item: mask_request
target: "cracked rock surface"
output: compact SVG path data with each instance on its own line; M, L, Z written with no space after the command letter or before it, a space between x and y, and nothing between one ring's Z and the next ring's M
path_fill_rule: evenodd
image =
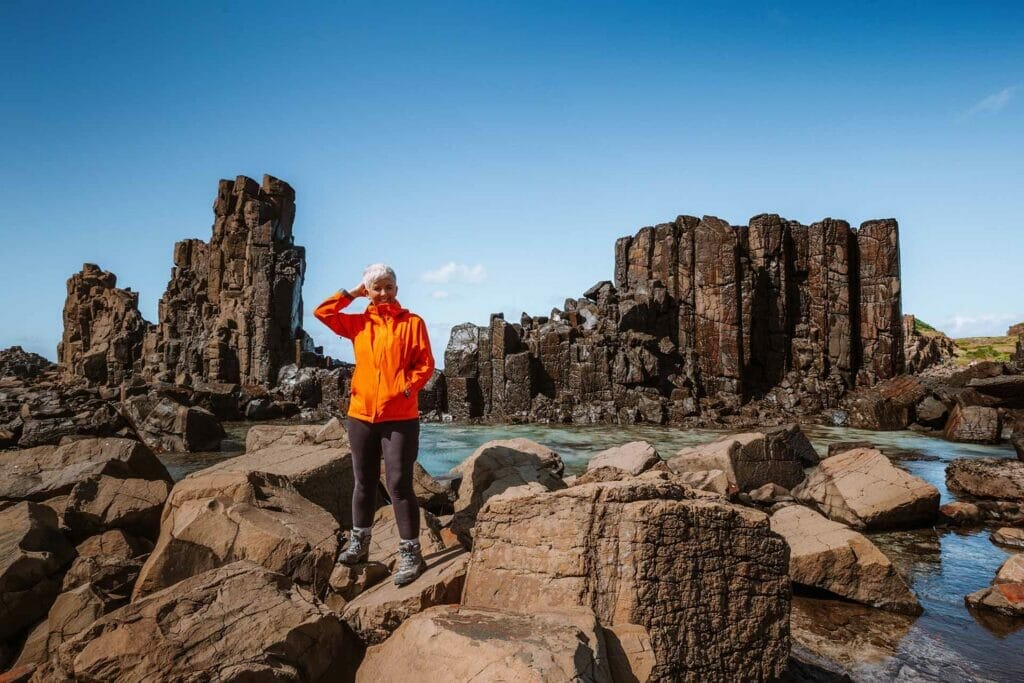
M772 432L755 432L731 435L707 444L682 449L667 463L676 472L694 472L718 469L726 473L730 485L742 492L760 487L767 483L775 483L787 489L794 487L804 479L803 462L805 449L792 447L797 438L788 432L776 430Z
M1024 498L1024 462L1011 460L991 458L970 458L955 460L946 467L946 482L950 490L982 498L1019 501Z
M72 490L63 514L64 523L76 537L83 538L99 534L111 529L123 529L136 536L155 540L158 534L162 509L171 488L167 482L138 479L120 479L99 474L79 483Z
M60 646L55 657L34 674L37 681L68 679L80 681L104 680L163 681L233 680L318 681L351 665L351 637L334 615L288 578L248 562L238 562L189 578L99 618L79 635Z
M790 595L788 550L782 538L770 532L768 519L763 513L711 500L695 499L698 492L665 478L644 476L620 481L588 484L554 492L515 497L492 497L479 512L462 604L466 608L506 610L524 614L555 608L583 606L592 609L602 625L635 624L648 629L656 663L650 676L653 681L771 680L785 671L789 653L788 615Z
M369 649L356 677L358 683L375 683L379 681L434 681L441 683L469 681L519 683L550 681L612 683L601 627L590 610L579 608L550 609L530 614L520 614L445 606L439 606L424 611L405 621L387 641Z
M939 508L939 492L935 487L895 466L880 451L869 448L856 448L825 459L809 474L806 480L791 492L795 499L817 509L830 519L857 529L877 529L930 524L937 517Z
M771 530L783 536L790 548L789 574L793 582L826 590L851 600L901 613L920 614L922 610L916 597L887 557L866 537L803 506L791 505L775 512L771 518Z

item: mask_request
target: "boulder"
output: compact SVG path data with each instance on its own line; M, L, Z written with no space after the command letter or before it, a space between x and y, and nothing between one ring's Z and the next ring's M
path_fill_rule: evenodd
M851 427L876 431L891 431L904 429L915 420L915 408L928 394L928 390L919 378L907 375L901 375L884 381L873 387L858 390L848 399L849 423Z
M381 562L371 561L354 565L337 563L334 568L328 581L330 594L325 602L339 613L343 607L361 593L386 579L390 574L390 568Z
M1019 550L1024 550L1024 529L1013 527L1002 527L992 532L991 539L994 543Z
M267 446L221 462L187 476L176 484L169 497L164 512L164 518L185 500L221 495L240 485L245 489L248 475L262 473L287 480L302 496L331 513L343 528L351 528L351 506L353 483L351 452L345 441L342 447L335 441L291 443L302 430L296 430L290 434L279 434L277 439ZM315 439L315 432L308 437Z
M678 481L698 490L715 493L725 496L730 490L730 484L728 476L724 471L717 469L706 470L683 472L677 473Z
M167 396L154 393L129 397L124 403L126 415L139 438L155 452L191 452L219 450L221 442L226 435L218 419L212 412L200 407L184 405Z
M109 603L128 602L134 585L152 545L148 541L137 539L126 534L120 528L86 539L76 547L77 556L64 576L62 590L66 592L88 583Z
M60 590L64 570L74 557L75 549L59 530L56 514L50 508L31 502L23 502L0 511L0 641L12 637L44 617Z
M566 485L561 478L564 468L561 458L548 448L524 438L486 442L451 472L462 478L453 519L450 526L467 547L472 543L471 529L474 525L477 513L487 499L509 488L535 482L549 490L563 489Z
M1024 496L1024 462L1005 459L983 458L965 458L955 460L946 467L946 484L951 491L967 494L980 498L1020 501Z
M751 500L760 505L769 506L778 503L792 502L794 499L788 490L774 483L768 483L763 486L753 490L749 494Z
M112 529L122 529L136 536L155 540L159 532L161 512L171 488L167 482L162 480L150 481L142 479L120 479L99 474L80 482L72 489L63 514L64 523L74 537L82 539Z
M1020 429L1016 429L1010 438L1010 444L1014 447L1018 460L1024 461L1024 430Z
M946 440L971 443L997 443L1001 440L1002 422L999 411L994 408L979 406L970 406L966 407L956 404L953 409L946 424L944 433Z
M41 501L69 493L76 484L96 475L105 475L123 479L134 478L172 482L171 478L164 466L147 447L137 441L118 438L87 438L56 446L42 446L34 448L0 453L0 500L24 500Z
M935 487L895 466L880 452L874 449L858 448L825 459L809 475L806 480L792 491L792 495L799 501L817 509L830 519L857 529L877 529L931 524L939 513L939 492Z
M977 504L960 501L955 501L940 507L940 512L945 521L957 525L967 525L980 524L984 518L982 510Z
M874 448L874 446L871 442L860 440L855 441L847 441L833 442L828 444L827 458L848 451L861 448Z
M444 606L438 606L424 611L405 621L388 640L369 649L356 677L357 682L374 683L381 681L435 681L439 683L455 683L465 681L590 681L596 683L612 683L601 629L590 610L575 607L540 611L530 614L518 614Z
M1024 617L1024 583L998 583L973 593L965 597L965 603L972 608L991 610L1012 617Z
M740 491L747 491L762 486L767 483L775 483L789 489L801 482L804 477L802 458L808 457L804 450L793 448L794 436L785 431L748 433L728 436L704 445L682 449L667 462L672 470L680 473L718 469L725 472L730 484Z
M792 582L829 591L837 595L872 606L907 614L920 614L922 610L917 598L886 556L866 537L803 506L793 505L779 510L771 516L771 530L783 536L790 548L789 574Z
M932 396L928 396L916 406L916 420L918 424L934 429L940 429L945 425L949 412L945 404Z
M788 621L789 589L787 548L781 538L770 532L767 516L754 510L697 497L697 492L670 479L653 477L649 473L620 481L582 485L558 491L513 498L492 497L479 512L462 606L475 609L497 609L529 614L557 608L585 606L593 610L603 627L634 623L648 630L656 664L652 680L770 680L784 672L789 654Z
M587 472L601 467L613 467L627 472L632 475L637 475L653 467L662 461L654 446L645 441L635 441L607 449L593 456L587 464Z
M400 588L391 581L384 581L357 596L345 606L342 617L366 645L382 643L408 618L433 606L458 603L462 592L469 555L464 549L458 547L425 556L427 571L413 582Z
M248 562L236 562L184 580L170 588L135 601L96 620L78 636L60 646L55 657L35 675L40 680L255 680L298 681L321 680L329 673L342 679L345 668L353 668L354 653L351 637L336 616L284 576Z
M338 549L339 525L329 513L300 495L284 477L254 472L246 476L234 472L242 480L223 492L212 496L181 501L163 518L159 538L152 553L143 567L133 593L133 600L175 584L188 577L240 560L248 560L285 575L321 595L326 586Z
M273 446L291 446L317 443L316 439L318 434L324 430L326 426L310 425L271 425L257 424L249 428L246 434L245 453L251 453ZM346 438L343 427L337 438ZM331 423L338 423L335 418Z
M104 595L93 588L92 584L86 583L59 595L54 602L45 621L34 629L30 635L15 666L43 663L55 653L59 645L80 633L113 607Z
M1024 553L1016 553L1006 560L997 571L994 583L1024 583Z

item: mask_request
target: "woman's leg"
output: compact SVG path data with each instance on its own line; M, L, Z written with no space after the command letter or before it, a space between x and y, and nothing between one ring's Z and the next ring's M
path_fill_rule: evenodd
M391 497L400 537L404 540L411 540L419 538L420 516L418 503L413 490L413 467L418 454L419 428L419 420L417 419L381 423L383 434L382 441L388 491Z
M352 452L354 483L352 505L353 527L368 529L372 527L376 505L377 489L379 485L381 454L381 439L375 425L347 416L349 441Z

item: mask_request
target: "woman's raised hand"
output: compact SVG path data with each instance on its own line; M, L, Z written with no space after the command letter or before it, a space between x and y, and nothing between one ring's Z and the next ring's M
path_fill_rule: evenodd
M368 295L367 289L364 283L360 282L358 286L349 291L351 295L356 298L360 297L364 297Z

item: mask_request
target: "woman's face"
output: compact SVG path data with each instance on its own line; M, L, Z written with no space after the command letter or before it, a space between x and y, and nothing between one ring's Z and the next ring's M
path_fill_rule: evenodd
M398 288L393 277L386 276L373 282L368 288L368 296L373 304L393 303L396 300Z

